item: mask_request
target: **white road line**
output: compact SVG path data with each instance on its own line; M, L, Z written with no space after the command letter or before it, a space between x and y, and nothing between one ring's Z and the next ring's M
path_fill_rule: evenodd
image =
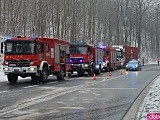
M3 93L9 92L7 91L1 91L0 94Z
M22 87L25 88L30 88L40 86L38 85L34 85L32 86Z
M79 110L84 109L86 108L83 107L58 107L61 109L81 109Z
M66 78L67 81L72 81L70 80L79 79L77 78Z
M102 89L111 90L124 90L124 89L128 90L139 89L137 88L87 88L90 89L97 89L104 90Z
M58 82L60 81L56 81L47 83L48 84L53 84Z
M89 80L87 79L92 79L94 77L79 77L79 79L84 79ZM97 79L104 78L108 79L112 77L106 77L108 76L104 77L96 77Z
M105 76L107 77L95 77L98 78L107 78L107 79L111 77Z

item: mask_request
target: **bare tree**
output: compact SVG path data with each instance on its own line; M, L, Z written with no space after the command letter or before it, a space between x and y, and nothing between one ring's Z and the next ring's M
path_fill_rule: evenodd
M152 53L159 56L159 49L160 45L159 38L160 40L159 31L160 23L159 19L160 15L159 4L159 0L44 0L0 0L0 29L2 34L7 35L21 35L42 36L55 37L73 42L84 41L97 44L99 42L103 42L107 45L118 44L136 46L139 48L139 53L142 53L148 49Z

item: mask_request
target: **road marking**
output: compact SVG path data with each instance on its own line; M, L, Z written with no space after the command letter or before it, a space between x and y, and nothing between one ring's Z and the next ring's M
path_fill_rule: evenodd
M104 77L95 77L98 78L105 78L109 79L111 77L106 76Z
M25 88L30 88L40 86L38 85L31 85L33 86L22 87Z
M139 89L137 88L87 88L90 89L97 89L104 90L102 89L113 90L119 90L128 89L126 90L132 89L130 90L135 89Z
M75 79L84 79L89 80L87 79L92 79L92 77L80 77ZM103 78L107 79L111 78L107 76L105 77L95 77L98 79Z
M47 84L53 84L58 82L60 81L56 81L52 82L48 82Z
M9 92L7 91L1 91L0 94L3 93Z
M86 109L83 107L58 107L61 109Z
M71 81L72 80L80 78L78 77L74 78L66 78L67 81Z

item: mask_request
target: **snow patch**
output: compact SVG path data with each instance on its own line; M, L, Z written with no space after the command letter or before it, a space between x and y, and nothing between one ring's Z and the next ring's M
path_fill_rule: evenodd
M154 82L152 86L151 85L150 89L147 94L143 101L143 103L140 108L137 114L137 119L135 120L141 120L146 119L148 113L159 113L160 111L159 104L160 104L159 100L160 102L160 95L159 97L160 93L160 75Z

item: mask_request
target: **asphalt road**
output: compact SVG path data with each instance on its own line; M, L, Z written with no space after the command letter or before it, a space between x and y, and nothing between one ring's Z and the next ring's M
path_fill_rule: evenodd
M65 81L57 81L55 77L51 76L49 78L49 82L44 84L34 85L31 84L29 78L24 79L18 81L16 85L9 85L8 81L0 82L0 120L9 120L7 119L16 120L122 120L127 112L134 103L134 102L145 87L152 81L160 74L160 66L154 65L146 65L142 67L142 71L134 72L131 71L127 72L124 69L122 75L120 74L120 70L113 71L111 76L109 76L109 72L103 73L101 75L97 75L95 80L91 77L86 76L84 77L76 77L78 76L67 77Z

